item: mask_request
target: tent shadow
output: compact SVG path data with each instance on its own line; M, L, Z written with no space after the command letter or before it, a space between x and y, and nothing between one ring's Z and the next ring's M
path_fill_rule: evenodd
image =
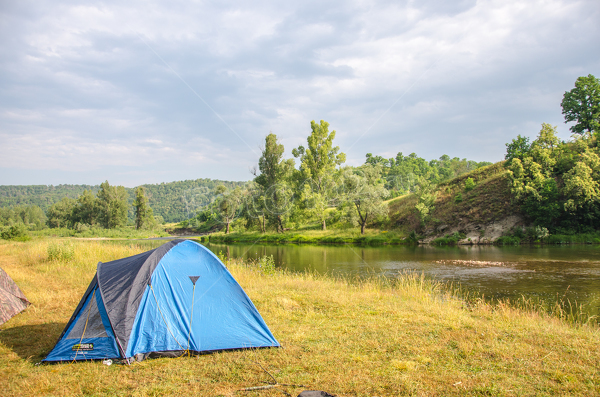
M11 328L6 328L0 331L0 342L9 348L20 357L31 362L38 362L46 356L54 346L67 323L51 323L19 326Z

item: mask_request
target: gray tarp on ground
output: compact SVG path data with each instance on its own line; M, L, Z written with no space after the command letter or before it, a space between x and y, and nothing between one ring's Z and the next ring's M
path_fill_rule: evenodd
M20 289L5 271L0 268L0 325L6 322L12 317L25 309L30 303Z

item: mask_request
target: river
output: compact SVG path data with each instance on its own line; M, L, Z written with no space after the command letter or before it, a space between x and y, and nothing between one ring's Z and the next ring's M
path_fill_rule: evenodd
M550 246L536 247L526 245L505 247L485 246L449 247L415 246L357 246L353 245L329 246L284 244L280 245L209 244L206 246L215 253L234 258L256 259L262 256L273 256L276 266L296 271L312 271L348 277L358 277L380 275L393 278L406 271L416 271L436 280L460 286L471 294L495 300L506 299L517 301L524 297L550 306L558 301L576 303L583 306L586 313L598 316L600 312L600 247L587 245Z

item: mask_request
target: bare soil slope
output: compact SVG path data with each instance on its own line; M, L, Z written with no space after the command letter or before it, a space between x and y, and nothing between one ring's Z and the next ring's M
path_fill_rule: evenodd
M524 221L519 207L514 201L511 196L507 174L502 161L492 165L478 169L451 180L443 183L438 186L434 208L428 220L422 225L415 207L418 199L414 194L404 196L390 202L390 226L407 232L416 231L420 234L426 236L424 242L429 242L438 237L450 235L456 232L464 233L466 237L461 243L489 243L501 236L504 232L517 225L523 225ZM466 181L470 178L475 182L475 186L470 190L466 188Z

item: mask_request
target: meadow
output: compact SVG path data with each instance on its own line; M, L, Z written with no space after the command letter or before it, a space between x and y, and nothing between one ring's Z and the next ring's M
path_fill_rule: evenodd
M437 396L600 395L600 330L595 323L576 322L530 308L517 308L501 303L491 305L480 299L465 301L458 298L455 290L413 273L403 274L396 279L348 280L309 273L292 273L275 269L265 259L254 262L229 261L226 265L253 301L283 348L234 351L188 357L152 359L130 365L105 365L100 362L82 362L48 365L36 365L52 348L94 274L98 261L105 262L149 250L150 243L38 238L28 242L0 242L0 265L16 282L32 303L28 309L0 326L0 372L3 396L151 396L174 395L225 396L295 396L305 389L324 390L339 396ZM276 381L281 385L270 389L241 391L245 388L272 384Z

